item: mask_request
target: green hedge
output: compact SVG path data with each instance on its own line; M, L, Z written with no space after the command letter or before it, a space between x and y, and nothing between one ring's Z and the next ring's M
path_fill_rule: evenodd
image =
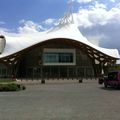
M0 84L0 91L16 91L25 90L26 88L26 87L20 84L10 83L6 83L8 84Z
M0 84L3 83L10 83L17 82L15 80L11 79L0 79Z

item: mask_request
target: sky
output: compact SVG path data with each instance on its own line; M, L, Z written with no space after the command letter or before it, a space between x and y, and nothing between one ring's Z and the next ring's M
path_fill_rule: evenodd
M35 32L40 32L56 26L58 24L60 20L69 9L69 8L72 3L71 11L72 10L75 25L76 24L77 24L82 34L92 43L102 47L109 48L116 48L120 51L120 43L119 45L120 39L120 0L0 0L0 34L13 36L18 34L29 34Z

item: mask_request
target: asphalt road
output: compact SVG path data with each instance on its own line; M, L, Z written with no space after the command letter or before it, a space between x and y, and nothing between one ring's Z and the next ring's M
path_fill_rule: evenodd
M83 83L78 83L77 81L69 82L61 81L63 82L53 82L51 83L49 82L45 84L36 83L32 85L33 84L28 84L26 85L27 89L25 91L13 92L0 92L0 120L120 120L120 90L116 90L111 88L104 89L104 87L103 86L98 84L96 80L86 80L88 81L83 81Z

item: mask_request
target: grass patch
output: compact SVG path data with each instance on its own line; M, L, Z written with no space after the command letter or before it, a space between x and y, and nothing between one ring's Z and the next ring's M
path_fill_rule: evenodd
M17 81L10 79L0 79L0 84L3 83L15 83Z
M25 90L26 88L26 87L20 84L13 83L1 84L0 82L0 91L6 91L4 92L9 91L16 91Z

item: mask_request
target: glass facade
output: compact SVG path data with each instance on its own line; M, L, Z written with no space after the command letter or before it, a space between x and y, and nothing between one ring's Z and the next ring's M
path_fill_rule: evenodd
M64 78L68 79L75 78L92 78L94 75L94 71L92 67L84 67L76 66L78 67L74 66L43 66L39 67L36 67L32 68L34 67L28 68L26 70L26 76L27 74L26 78L31 79L29 78L41 79L43 77L46 79L59 79Z
M43 58L43 62L46 63L73 63L73 53L44 53Z
M24 66L26 66L25 70L26 78L31 79L29 78L36 79L40 79L43 77L46 79L58 79L65 78L70 79L77 78L81 77L90 78L94 76L94 71L93 67L91 63L91 59L88 56L78 49L72 48L72 47L67 49L61 48L54 48L50 47L52 48L42 48L44 49L40 51L40 49L38 48L32 51L28 54L25 57L22 63L24 63ZM21 66L23 66L22 64ZM37 54L34 54L35 53Z
M67 79L71 79L83 77L83 78L92 77L94 76L94 69L92 64L92 60L87 56L87 54L82 51L81 50L80 48L76 48L75 46L65 44L55 43L50 42L49 44L45 44L37 47L28 52L20 59L18 67L16 73L17 71L17 76L15 76L19 78L34 79L40 79L44 77L44 78L49 79L59 79L63 78ZM10 72L6 69L6 71L4 67L1 67L0 72L0 77L4 77L8 76Z
M7 67L2 64L0 64L0 78L6 78L11 77L11 70L7 68Z

